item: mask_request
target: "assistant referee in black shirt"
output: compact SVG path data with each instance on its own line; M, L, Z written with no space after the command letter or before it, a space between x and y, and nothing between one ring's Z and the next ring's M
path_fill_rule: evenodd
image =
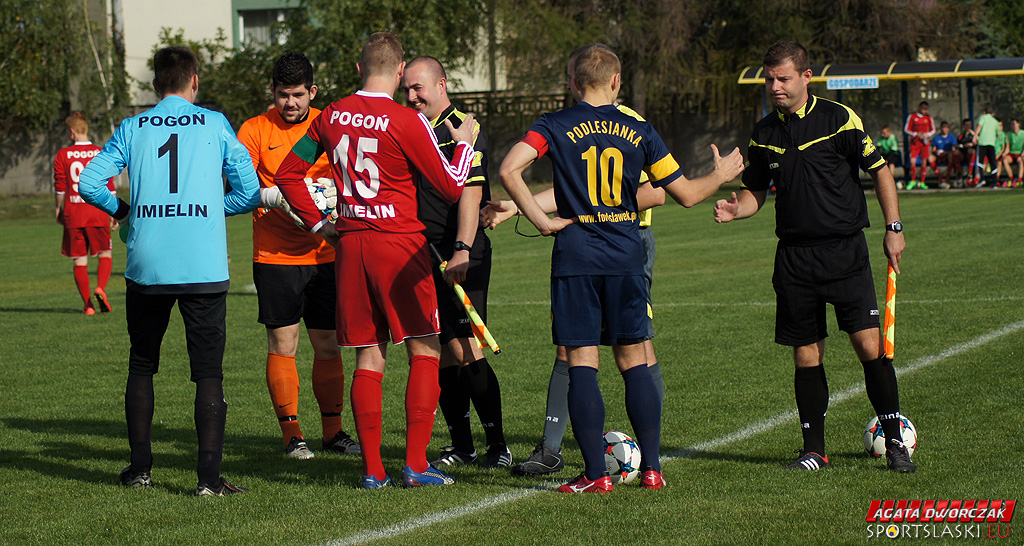
M810 95L807 88L812 76L806 49L794 42L778 42L770 47L763 58L766 88L777 109L756 124L751 138L742 191L716 203L715 219L721 223L753 216L763 205L771 182L776 185L776 233L779 239L772 282L777 295L776 343L794 347L796 398L805 446L789 469L818 470L829 466L824 444L824 420L829 397L823 362L826 333L826 302L834 306L839 328L847 332L864 369L867 394L885 432L887 468L901 473L917 470L902 442L897 381L891 360L883 355L878 319L879 313L863 228L869 226L866 201L857 170L862 168L870 174L887 225L883 247L896 272L905 245L894 179L857 116L848 106Z

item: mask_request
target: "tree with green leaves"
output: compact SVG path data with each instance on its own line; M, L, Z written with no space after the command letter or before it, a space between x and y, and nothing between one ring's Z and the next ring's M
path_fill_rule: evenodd
M965 18L973 17L971 9L961 11L963 3L950 0L927 2L881 0L840 0L829 2L809 2L805 0L776 0L768 3L749 0L575 0L503 0L503 52L509 62L510 79L523 88L552 90L564 79L565 57L574 47L591 42L604 42L619 54L623 64L623 100L639 112L680 101L686 110L728 113L749 104L751 90L735 85L736 75L743 66L758 63L766 47L779 39L793 39L807 46L814 63L849 63L915 60L919 48L935 51L941 57L964 54L973 44L957 31Z
M92 21L86 14L88 2L72 0L6 0L0 4L0 21L3 29L0 33L0 123L10 130L32 130L47 126L63 116L73 101L93 121L106 121L119 114L128 97L124 79L115 76L124 71L114 69L108 59L116 64L118 56L102 33L103 25Z
M362 83L355 66L363 45L373 32L387 30L398 33L408 59L423 53L438 58L449 70L465 66L472 57L482 21L483 3L476 0L421 0L417 2L384 0L371 3L324 0L302 0L298 8L291 11L273 34L285 37L282 43L249 43L239 48L231 48L223 31L212 39L190 40L183 29L164 28L153 50L170 45L184 45L190 47L200 59L200 89L199 102L222 111L237 128L247 119L264 111L271 103L270 79L274 62L285 50L302 51L314 64L319 92L312 106L321 108L355 91ZM150 89L148 82L137 82L145 91Z

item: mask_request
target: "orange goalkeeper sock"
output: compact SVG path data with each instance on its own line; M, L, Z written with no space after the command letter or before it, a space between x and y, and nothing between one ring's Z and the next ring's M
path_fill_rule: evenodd
M321 413L323 440L327 442L334 438L337 433L343 430L342 415L344 404L345 377L342 359L340 355L333 358L326 359L314 358L312 377L313 388Z
M299 389L299 380L294 356L285 356L272 353L268 353L266 370L267 384L271 399L282 430L284 444L287 445L292 437L303 437L297 418L297 412Z

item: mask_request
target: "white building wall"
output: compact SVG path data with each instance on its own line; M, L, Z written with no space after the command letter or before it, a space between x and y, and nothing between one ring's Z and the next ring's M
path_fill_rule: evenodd
M152 51L159 39L160 32L163 27L170 27L173 31L182 28L187 39L197 41L216 38L218 28L222 28L227 38L228 47L232 42L233 14L230 0L123 0L121 4L121 19L124 23L125 67L129 76L135 80L148 83L153 80L153 72L146 66L152 55ZM136 85L132 85L131 103L135 105L154 105L158 99L154 91L144 92Z

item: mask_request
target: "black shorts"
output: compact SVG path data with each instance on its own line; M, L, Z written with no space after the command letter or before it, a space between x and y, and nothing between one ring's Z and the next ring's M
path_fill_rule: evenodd
M307 329L335 330L335 312L336 292L334 262L324 264L312 265L286 265L253 263L253 277L257 292L259 309L258 322L270 328L277 328L298 324L300 320L304 321Z
M649 227L640 227L639 232L643 247L644 265L644 277L646 281L648 291L647 302L647 334L644 339L653 339L654 335L653 320L653 312L651 292L653 281L653 275L656 246L655 238Z
M978 146L978 153L977 164L982 166L987 160L990 170L994 170L996 167L996 150L995 146Z
M552 330L554 345L564 346L629 345L644 342L648 329L647 309L649 305L649 292L646 281L642 275L622 276L593 276L555 277L551 279Z
M856 235L811 246L791 246L780 242L777 248L773 284L777 296L776 343L789 346L801 346L813 344L827 337L826 314L826 303L833 304L839 328L849 333L877 327L879 314L865 236L862 231Z
M463 305L451 287L444 281L436 264L434 264L433 277L436 291L440 322L440 343L445 344L454 339L474 338L470 321ZM491 250L489 246L484 251L480 259L470 258L465 280L460 284L475 309L486 324L487 318L487 298L491 268Z
M151 376L157 373L159 368L161 342L168 326L171 311L176 301L183 319L192 381L208 378L223 378L222 367L226 336L225 320L226 316L226 292L203 294L145 294L128 285L126 296L126 320L131 343L129 361L129 374Z

